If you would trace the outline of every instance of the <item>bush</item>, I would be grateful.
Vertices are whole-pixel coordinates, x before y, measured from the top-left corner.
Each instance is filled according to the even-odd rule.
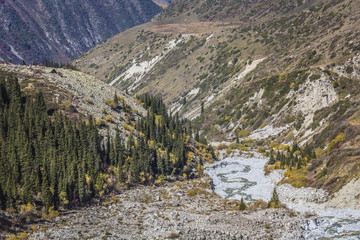
[[[344,141],[345,134],[343,133],[339,133],[329,144],[326,150],[329,152],[330,151],[336,147],[338,143]]]
[[[8,237],[7,240],[20,240],[24,239],[24,240],[29,238],[28,234],[25,232],[21,232],[23,233],[19,233],[18,235],[13,234]]]
[[[113,122],[114,120],[114,119],[111,115],[107,115],[105,120],[108,122]]]
[[[306,172],[305,172],[302,170],[287,170],[284,175],[284,176],[288,178],[285,181],[285,182],[290,184],[294,187],[299,188],[307,186],[307,181]]]
[[[115,108],[116,106],[115,102],[113,100],[109,99],[104,99],[104,103],[111,107],[111,108]]]
[[[226,154],[229,155],[232,153],[232,149],[231,148],[227,148],[226,150]]]
[[[222,150],[227,148],[227,144],[223,143],[219,144],[220,145],[216,148],[219,150]]]
[[[55,210],[54,211],[54,207],[50,207],[48,213],[47,213],[45,209],[46,208],[42,209],[42,218],[49,220],[51,220],[59,216],[59,212]]]
[[[348,74],[351,74],[354,70],[352,66],[347,66],[346,71]]]
[[[265,209],[268,207],[268,203],[263,200],[260,199],[250,204],[252,205],[248,206],[248,210],[252,210]]]
[[[190,197],[194,197],[196,195],[202,194],[206,194],[207,192],[205,190],[198,188],[191,188],[193,189],[189,189],[187,193],[188,196]]]
[[[251,133],[247,130],[240,130],[238,133],[238,137],[240,138],[244,138],[249,136],[250,134]]]
[[[241,145],[238,143],[231,143],[229,146],[229,148],[233,150],[236,149],[240,149]]]
[[[24,216],[26,216],[34,212],[35,210],[35,206],[30,203],[29,203],[26,205],[24,204],[20,206],[20,214]]]
[[[94,104],[91,98],[87,98],[84,100],[88,103],[93,105]]]

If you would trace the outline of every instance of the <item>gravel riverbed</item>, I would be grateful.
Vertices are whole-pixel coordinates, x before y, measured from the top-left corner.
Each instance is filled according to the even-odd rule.
[[[360,210],[353,208],[348,208],[342,204],[335,205],[344,199],[344,195],[352,206],[359,206],[353,203],[355,199],[352,195],[357,194],[358,185],[359,181],[353,181],[340,192],[345,192],[345,194],[337,194],[332,199],[325,190],[312,188],[296,188],[288,184],[284,184],[277,186],[283,175],[284,171],[280,170],[276,170],[265,176],[264,167],[268,160],[258,153],[254,153],[250,156],[239,156],[237,155],[225,158],[220,162],[215,163],[207,167],[205,171],[214,181],[215,192],[221,196],[228,199],[238,199],[243,198],[248,201],[262,199],[267,201],[271,198],[273,189],[276,186],[280,201],[290,209],[309,215],[313,214],[318,217],[312,221],[308,221],[300,228],[304,231],[304,239],[360,239]]]
[[[238,211],[238,205],[239,201],[223,199],[211,191],[208,178],[171,183],[158,187],[141,187],[127,191],[112,198],[108,204],[100,204],[63,215],[48,223],[39,227],[39,231],[31,235],[29,239],[165,239],[169,238],[186,239],[304,239],[304,232],[301,227],[308,222],[314,221],[315,217],[306,218],[304,214],[298,214],[286,209],[266,209],[254,211]]]

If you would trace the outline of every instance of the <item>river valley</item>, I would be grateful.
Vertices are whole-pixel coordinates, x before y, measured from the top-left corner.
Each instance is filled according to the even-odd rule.
[[[31,235],[29,239],[159,239],[295,239],[360,239],[360,212],[353,209],[335,209],[327,207],[328,197],[325,191],[308,188],[295,189],[288,184],[277,186],[283,174],[283,170],[276,170],[265,176],[264,166],[268,160],[260,154],[254,153],[250,155],[233,155],[206,167],[205,172],[209,177],[205,176],[201,178],[183,181],[167,182],[159,186],[140,186],[123,192],[103,202],[62,214],[56,219],[37,226],[37,231]],[[278,193],[280,200],[290,208],[266,209],[266,203],[254,210],[251,206],[256,199],[269,200],[276,185]],[[246,200],[248,209],[244,211],[239,211],[239,201],[242,197]]]
[[[326,192],[322,190],[310,188],[295,188],[288,184],[277,186],[280,201],[293,210],[305,213],[315,213],[320,217],[313,221],[309,221],[301,227],[304,232],[305,239],[360,239],[360,210],[337,208],[327,205],[328,196]],[[284,170],[275,170],[265,176],[264,166],[268,160],[261,155],[255,153],[254,157],[246,156],[235,156],[229,157],[206,168],[206,172],[213,180],[213,186],[216,193],[227,199],[239,199],[244,198],[245,201],[250,202],[254,200],[261,199],[269,201],[272,195],[272,192],[276,184],[281,180]]]

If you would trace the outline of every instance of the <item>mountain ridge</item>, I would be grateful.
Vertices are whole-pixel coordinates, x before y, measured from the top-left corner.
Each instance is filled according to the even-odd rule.
[[[160,11],[159,7],[149,0],[107,0],[100,3],[96,1],[88,1],[81,3],[72,0],[64,1],[57,1],[53,3],[46,0],[20,1],[3,0],[0,9],[2,17],[0,23],[0,32],[2,36],[0,41],[1,51],[0,56],[5,60],[20,64],[24,61],[28,64],[35,62],[39,63],[45,60],[61,62],[67,62],[104,40],[128,28],[148,21],[156,14]]]

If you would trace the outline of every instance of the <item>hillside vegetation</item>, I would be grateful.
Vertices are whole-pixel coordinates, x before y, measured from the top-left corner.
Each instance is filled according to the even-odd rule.
[[[294,141],[301,146],[309,145],[316,153],[316,157],[306,162],[303,174],[306,180],[304,185],[327,188],[331,192],[336,191],[351,179],[359,176],[359,127],[360,57],[359,2],[350,0],[268,1],[232,1],[200,0],[196,1],[175,1],[151,23],[132,28],[104,42],[74,61],[78,68],[95,76],[129,94],[149,93],[161,95],[172,111],[192,120],[194,125],[201,130],[202,135],[214,140],[254,139],[261,146],[269,146],[275,150],[282,144],[291,146]]]
[[[86,101],[92,108],[81,107],[81,92],[86,92],[85,88],[71,89],[82,81],[102,83],[92,78],[86,79],[86,75],[81,79],[66,79],[66,84],[53,82],[57,77],[46,79],[48,69],[37,67],[37,79],[32,78],[31,74],[24,76],[22,72],[15,70],[30,71],[29,67],[10,65],[2,65],[0,77],[0,190],[1,234],[26,228],[28,224],[36,223],[39,218],[52,218],[58,216],[58,211],[91,202],[94,198],[103,200],[111,194],[139,185],[161,184],[162,180],[191,179],[202,175],[203,164],[216,158],[212,148],[197,141],[191,137],[192,128],[190,123],[180,120],[178,116],[169,116],[161,98],[145,95],[132,102],[133,109],[127,102],[131,102],[131,97],[122,97],[116,93],[102,91],[107,98],[102,99],[110,109],[104,120],[92,116],[91,112],[98,113],[99,96],[93,97],[94,101]],[[56,76],[63,78],[71,72],[76,77],[76,71],[57,69]],[[63,93],[67,105],[63,106],[57,97]],[[147,112],[138,104],[143,104]],[[63,91],[67,86],[70,91]],[[17,79],[21,77],[21,84]],[[65,75],[59,76],[62,71]]]

